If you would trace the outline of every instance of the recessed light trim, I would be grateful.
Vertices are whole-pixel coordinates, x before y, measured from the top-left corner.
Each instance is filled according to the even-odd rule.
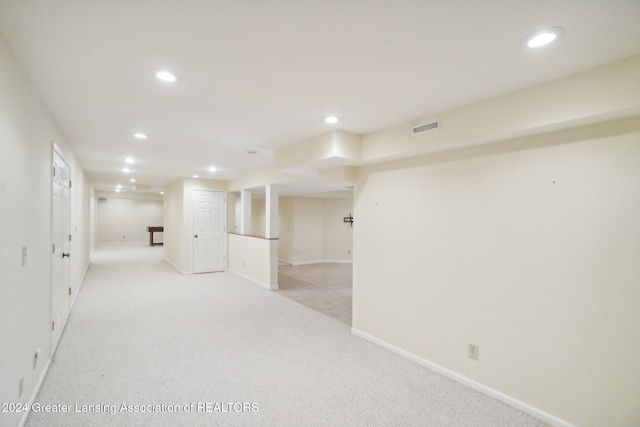
[[[116,188],[115,191],[116,192],[120,192],[121,191],[120,188]]]
[[[256,150],[247,150],[247,153],[250,154],[254,155],[258,153],[258,151]]]
[[[131,177],[130,182],[135,183],[136,181],[136,179],[132,178]]]
[[[195,179],[200,178],[198,177],[200,176],[196,175],[191,176]]]
[[[134,138],[142,140],[147,138],[147,135],[143,133],[136,133],[132,135],[134,136]]]
[[[339,121],[338,117],[334,116],[328,116],[325,118],[325,122],[329,124],[334,124],[338,122]]]
[[[125,162],[129,164],[132,164],[136,162],[136,160],[130,157],[126,157],[128,158],[125,158]]]
[[[122,171],[124,173],[128,173],[132,171],[128,168],[123,168]]]
[[[208,166],[208,171],[212,173],[216,172],[217,170],[218,169],[214,166],[210,166],[209,168]]]
[[[531,48],[537,48],[545,46],[557,40],[564,32],[564,28],[560,27],[553,27],[538,31],[528,36],[525,40],[527,46]]]
[[[177,81],[179,77],[176,73],[166,70],[158,70],[155,74],[158,79],[162,81],[171,83]]]

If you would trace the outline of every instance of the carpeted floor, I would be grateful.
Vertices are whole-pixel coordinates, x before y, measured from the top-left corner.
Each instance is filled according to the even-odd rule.
[[[320,263],[303,265],[280,265],[278,277],[279,293],[302,304],[351,326],[352,322],[352,264],[330,263]]]
[[[70,412],[31,412],[26,426],[191,426],[195,425],[264,426],[542,426],[542,422],[351,334],[347,325],[229,273],[181,275],[162,260],[162,247],[101,247],[93,253],[91,265],[54,359],[36,402],[67,408]]]

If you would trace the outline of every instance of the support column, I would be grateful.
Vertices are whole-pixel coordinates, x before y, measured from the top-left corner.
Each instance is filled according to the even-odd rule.
[[[278,203],[279,198],[277,189],[270,185],[266,185],[266,191],[265,214],[266,221],[265,228],[265,238],[279,238],[279,232],[278,228],[279,224]]]
[[[251,222],[252,216],[251,199],[252,195],[250,191],[245,189],[246,190],[241,190],[241,203],[240,230],[240,234],[251,234]]]

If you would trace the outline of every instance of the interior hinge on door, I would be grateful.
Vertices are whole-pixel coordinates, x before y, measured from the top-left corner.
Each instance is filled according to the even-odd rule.
[[[55,244],[53,244],[53,253],[54,255],[56,251],[55,248]]]
[[[52,321],[52,331],[55,331],[55,321]]]
[[[73,241],[72,240],[72,236],[73,235],[69,234],[69,242]]]
[[[72,182],[70,179],[69,184],[69,188],[73,187],[72,186]]]
[[[56,169],[55,166],[52,167],[53,171],[53,175],[55,178],[56,173]]]
[[[72,293],[72,289],[70,286],[68,291],[69,293],[70,296]]]

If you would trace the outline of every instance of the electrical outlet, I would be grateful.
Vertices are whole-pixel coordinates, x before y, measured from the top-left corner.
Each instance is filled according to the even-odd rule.
[[[19,396],[17,397],[21,397],[23,393],[24,385],[24,377],[21,377],[19,381]]]
[[[346,251],[348,252],[348,255],[351,255],[351,250]]]
[[[125,239],[125,236],[123,234],[122,239]]]
[[[468,357],[472,359],[477,360],[479,359],[479,346],[473,344],[469,344],[468,351]]]
[[[243,268],[245,267],[245,261],[242,262]]]

